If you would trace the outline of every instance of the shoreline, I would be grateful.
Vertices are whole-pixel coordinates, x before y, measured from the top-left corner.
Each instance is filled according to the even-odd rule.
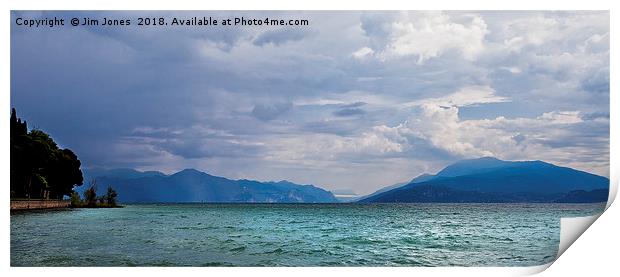
[[[122,208],[125,206],[119,205],[114,206],[102,205],[98,205],[94,207],[84,206],[73,206],[70,200],[39,199],[10,199],[10,211],[12,211],[44,210],[64,209],[85,208],[89,209],[104,208]]]
[[[33,210],[52,209],[56,209],[69,208],[72,203],[68,200],[64,200],[42,199],[10,199],[10,211],[27,210]]]

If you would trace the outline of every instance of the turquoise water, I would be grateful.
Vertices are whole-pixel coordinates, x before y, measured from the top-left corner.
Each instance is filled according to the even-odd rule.
[[[553,261],[558,249],[560,217],[584,216],[602,212],[604,204],[389,204],[367,205],[343,204],[207,204],[131,205],[117,209],[83,209],[11,213],[11,266],[527,266],[544,264]]]

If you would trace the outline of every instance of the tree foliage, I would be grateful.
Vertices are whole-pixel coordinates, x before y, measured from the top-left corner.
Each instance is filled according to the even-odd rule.
[[[78,193],[74,191],[75,192],[72,192],[70,196],[71,204],[72,207],[78,207],[82,205],[82,201],[79,194]]]
[[[96,182],[94,181],[92,181],[90,187],[84,191],[84,199],[86,206],[91,207],[95,207],[97,204],[96,185]]]
[[[118,196],[116,191],[110,186],[109,185],[105,196],[105,200],[108,205],[112,206],[116,206],[117,204],[116,198]]]
[[[48,134],[40,130],[32,130],[28,132],[27,123],[16,116],[15,108],[11,112],[10,135],[10,145],[11,149],[10,156],[10,177],[11,197],[20,198],[45,198],[62,199],[65,195],[70,197],[74,187],[82,185],[83,179],[80,167],[81,163],[75,154],[69,149],[61,149]]]
[[[90,182],[90,186],[83,193],[83,201],[80,197],[75,191],[71,195],[71,203],[72,207],[77,207],[100,208],[98,207],[109,208],[118,207],[116,197],[117,199],[117,194],[115,190],[109,185],[105,195],[97,196],[97,180],[93,178]]]

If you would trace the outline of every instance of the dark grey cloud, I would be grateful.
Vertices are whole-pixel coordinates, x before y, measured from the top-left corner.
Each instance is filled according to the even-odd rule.
[[[159,149],[186,159],[215,158],[223,157],[227,158],[244,157],[256,157],[260,153],[261,147],[254,145],[246,145],[224,140],[207,138],[200,139],[184,138],[179,139],[167,139],[162,141],[158,141],[151,143]]]
[[[582,88],[587,91],[600,94],[608,94],[610,90],[610,75],[609,68],[603,68],[586,77],[582,82],[581,85]]]
[[[593,113],[588,113],[583,115],[582,118],[585,120],[592,120],[601,118],[602,119],[610,119],[610,114],[608,113],[600,112],[597,112]]]
[[[366,102],[358,101],[359,102],[351,103],[352,104],[341,105],[341,107],[346,108],[354,108],[361,107],[367,104]]]
[[[332,113],[336,116],[343,117],[353,116],[366,114],[365,113],[365,111],[363,109],[357,108],[345,108],[337,110]]]
[[[258,46],[262,46],[266,44],[272,44],[277,46],[287,42],[295,41],[299,41],[310,34],[312,33],[306,29],[294,28],[296,29],[289,29],[269,30],[264,32],[259,35],[253,40],[253,44]]]
[[[274,119],[288,111],[292,108],[292,103],[288,102],[284,103],[280,103],[260,104],[256,104],[252,110],[252,115],[261,120],[267,121]]]

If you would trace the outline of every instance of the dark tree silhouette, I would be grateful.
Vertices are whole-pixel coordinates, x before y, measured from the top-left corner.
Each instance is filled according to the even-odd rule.
[[[71,202],[71,206],[74,207],[78,207],[82,205],[82,201],[78,193],[74,191],[73,193],[72,191],[70,198]]]
[[[96,207],[97,203],[96,186],[96,182],[94,179],[91,183],[90,187],[84,191],[84,198],[85,204],[89,207]]]
[[[117,204],[116,202],[117,192],[110,186],[109,185],[105,196],[106,203],[111,206],[116,206]]]
[[[14,107],[11,112],[10,135],[10,145],[11,149],[10,158],[10,177],[11,197],[22,198],[49,198],[60,199],[71,194],[74,187],[82,184],[83,180],[82,173],[80,168],[81,164],[76,155],[70,149],[61,149],[48,134],[40,130],[32,130],[28,132],[27,123],[18,118]]]

